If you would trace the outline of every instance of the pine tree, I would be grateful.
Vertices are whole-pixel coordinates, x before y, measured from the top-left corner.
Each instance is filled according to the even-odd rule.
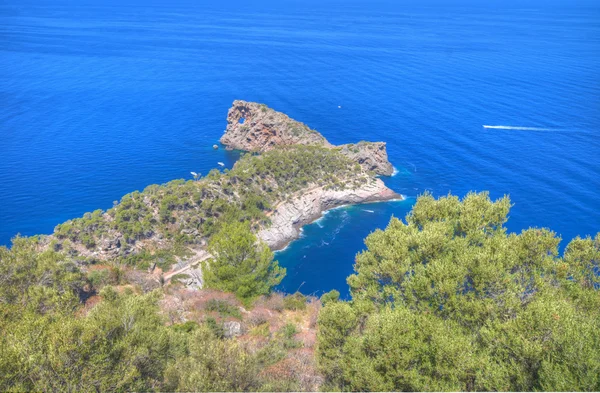
[[[285,268],[280,268],[277,261],[273,261],[273,253],[263,242],[257,242],[256,236],[252,233],[248,222],[231,222],[223,225],[219,231],[210,240],[208,248],[213,257],[202,266],[206,286],[226,291],[233,292],[240,298],[247,299],[260,295],[268,294],[274,286],[278,285],[285,275]]]

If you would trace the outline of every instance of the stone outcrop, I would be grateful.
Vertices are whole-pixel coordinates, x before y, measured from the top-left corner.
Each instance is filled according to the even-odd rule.
[[[269,108],[266,105],[238,100],[237,99],[229,110],[227,118],[227,127],[225,133],[219,141],[229,149],[234,149],[257,152],[267,151],[277,146],[300,144],[307,145],[332,146],[321,134],[302,123],[294,120],[282,113]]]
[[[303,191],[276,206],[273,213],[270,217],[271,225],[259,231],[258,237],[266,243],[271,249],[276,250],[282,249],[290,242],[298,237],[302,226],[312,222],[321,217],[324,211],[343,205],[383,201],[395,199],[402,199],[403,197],[385,186],[382,180],[374,178],[368,183],[357,189],[337,190],[326,190],[321,187]]]
[[[264,152],[279,146],[300,144],[321,146],[329,148],[337,148],[344,154],[361,165],[367,170],[372,171],[376,174],[390,176],[393,172],[393,168],[388,159],[385,142],[361,142],[354,144],[343,145],[336,147],[328,142],[326,138],[316,131],[311,129],[306,125],[270,108],[263,104],[236,100],[228,111],[226,131],[219,141],[229,149],[234,149],[257,152]]]
[[[391,163],[389,162],[385,142],[368,142],[362,141],[358,143],[342,145],[338,147],[344,155],[357,162],[367,170],[380,175],[392,176],[394,169]]]
[[[234,321],[229,321],[224,323],[223,324],[223,329],[224,337],[227,338],[231,338],[239,336],[242,334],[242,328],[240,322]]]

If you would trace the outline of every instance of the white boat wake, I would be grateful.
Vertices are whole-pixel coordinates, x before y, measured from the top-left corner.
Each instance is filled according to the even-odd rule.
[[[483,128],[488,129],[512,130],[531,131],[557,131],[554,129],[547,128],[533,127],[511,126],[500,125],[483,125]]]

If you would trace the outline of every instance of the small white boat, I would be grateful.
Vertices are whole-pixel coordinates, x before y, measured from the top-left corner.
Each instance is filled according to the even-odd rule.
[[[218,165],[222,167],[226,165],[222,162],[218,162]]]

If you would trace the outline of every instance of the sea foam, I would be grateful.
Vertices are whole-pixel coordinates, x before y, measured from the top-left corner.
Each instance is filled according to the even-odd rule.
[[[488,129],[512,130],[531,131],[558,131],[550,128],[532,127],[514,126],[496,125],[483,125],[483,128]]]

